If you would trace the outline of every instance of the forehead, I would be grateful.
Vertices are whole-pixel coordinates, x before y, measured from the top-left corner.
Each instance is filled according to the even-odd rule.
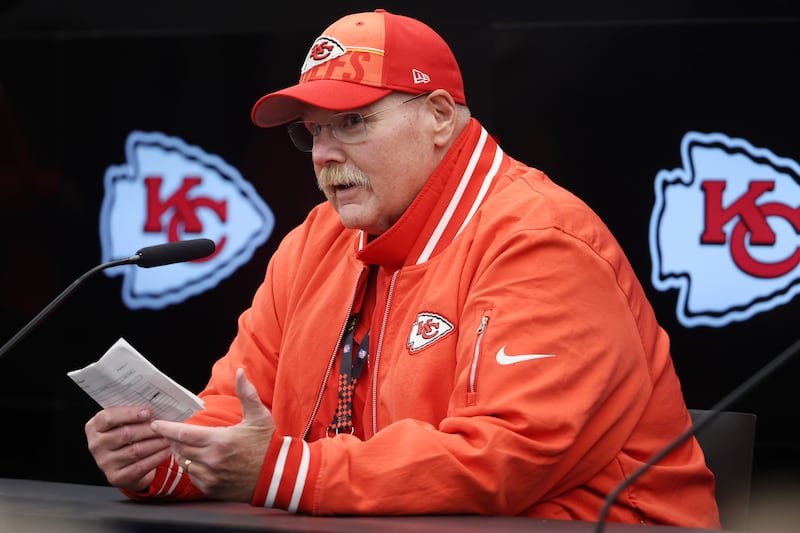
[[[317,122],[322,123],[328,122],[333,117],[340,115],[344,115],[352,113],[366,114],[366,108],[361,108],[349,110],[341,111],[330,110],[311,106],[306,106],[301,113],[300,120]]]
[[[307,120],[324,123],[328,119],[336,115],[351,113],[358,113],[364,115],[392,104],[395,94],[390,94],[385,97],[365,106],[344,110],[332,110],[318,107],[306,104],[301,107],[300,112],[300,120]]]

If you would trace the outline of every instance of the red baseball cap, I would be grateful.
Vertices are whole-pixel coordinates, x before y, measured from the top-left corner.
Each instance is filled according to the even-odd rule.
[[[446,89],[458,104],[466,104],[460,69],[451,50],[442,37],[428,26],[415,19],[379,9],[372,12],[347,15],[332,24],[314,41],[305,58],[298,84],[266,95],[258,100],[252,109],[251,120],[258,126],[266,128],[287,123],[298,118],[305,105],[337,111],[342,111],[364,107],[396,91],[419,94],[437,89]]]

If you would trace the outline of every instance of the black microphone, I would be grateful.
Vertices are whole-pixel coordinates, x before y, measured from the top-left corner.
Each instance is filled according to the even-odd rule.
[[[611,507],[625,488],[630,485],[654,465],[671,453],[674,449],[715,419],[737,401],[748,393],[765,379],[776,371],[800,351],[800,339],[796,341],[744,382],[720,400],[705,413],[697,418],[689,428],[670,442],[641,466],[630,476],[617,485],[606,498],[598,516],[595,533],[601,533],[604,528],[606,517]]]
[[[213,240],[200,238],[169,243],[146,247],[141,249],[137,253],[139,259],[136,263],[139,267],[147,268],[195,260],[209,256],[215,251],[215,244]]]
[[[94,267],[85,273],[71,284],[10,339],[0,350],[0,358],[1,358],[61,304],[65,298],[69,296],[88,279],[97,273],[108,268],[128,264],[135,264],[143,268],[147,268],[200,259],[211,255],[215,250],[215,242],[209,239],[200,238],[168,243],[146,247],[141,249],[132,256],[104,263]]]

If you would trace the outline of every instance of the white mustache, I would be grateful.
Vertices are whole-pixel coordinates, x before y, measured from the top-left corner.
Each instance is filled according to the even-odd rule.
[[[366,188],[370,188],[370,182],[368,176],[360,170],[355,168],[342,165],[324,166],[317,177],[317,183],[320,190],[326,194],[333,191],[337,186],[360,186]]]

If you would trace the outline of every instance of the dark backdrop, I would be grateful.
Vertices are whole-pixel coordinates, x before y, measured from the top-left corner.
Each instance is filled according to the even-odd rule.
[[[796,71],[800,48],[800,8],[790,1],[710,2],[497,2],[468,9],[447,2],[333,3],[212,2],[208,1],[114,2],[0,1],[0,343],[9,338],[72,281],[101,260],[98,223],[105,168],[124,161],[124,141],[131,130],[160,131],[217,154],[240,171],[276,214],[275,232],[246,265],[209,292],[165,309],[130,311],[121,303],[119,278],[97,276],[0,362],[0,403],[4,416],[0,476],[105,483],[85,448],[83,424],[97,408],[64,374],[94,360],[123,335],[163,370],[195,392],[204,386],[211,363],[221,355],[235,332],[236,316],[246,307],[279,240],[322,197],[316,189],[308,156],[295,152],[282,129],[258,130],[249,121],[250,106],[264,93],[295,81],[304,52],[322,28],[346,12],[383,7],[420,18],[436,28],[451,44],[461,63],[471,110],[513,156],[539,168],[586,200],[606,221],[627,252],[673,342],[673,354],[689,406],[707,409],[797,338],[797,301],[722,328],[684,328],[675,317],[677,291],[659,292],[651,287],[648,230],[656,172],[681,166],[679,143],[685,131],[720,131],[794,160],[800,160]],[[800,361],[793,361],[733,407],[758,413],[754,506],[789,497],[773,488],[797,487],[800,476],[797,400],[791,389],[800,374]]]

